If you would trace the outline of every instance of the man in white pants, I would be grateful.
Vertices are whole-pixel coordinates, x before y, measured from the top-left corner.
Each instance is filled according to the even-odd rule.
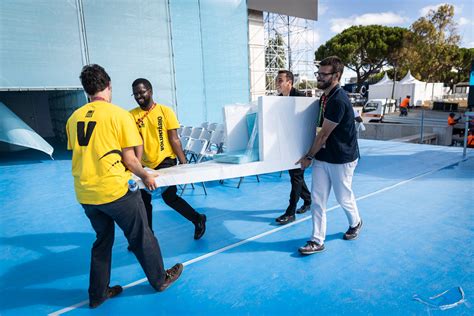
[[[332,186],[338,202],[346,213],[350,226],[343,238],[348,241],[357,238],[362,225],[354,195],[351,188],[353,175],[359,155],[353,109],[350,101],[346,93],[339,85],[339,81],[342,75],[344,66],[341,60],[334,55],[321,61],[319,71],[315,74],[318,79],[318,88],[324,90],[320,103],[322,110],[320,116],[320,128],[308,153],[295,164],[301,164],[301,168],[305,169],[313,163],[312,176],[312,207],[313,233],[311,239],[304,246],[299,248],[300,253],[306,255],[324,251],[324,242],[326,234],[326,209],[328,197]]]

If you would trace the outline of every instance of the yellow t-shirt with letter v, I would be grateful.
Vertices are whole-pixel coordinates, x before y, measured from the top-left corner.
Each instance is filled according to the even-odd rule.
[[[146,111],[138,107],[130,111],[134,118],[140,134],[143,138],[144,146],[142,161],[141,161],[144,166],[154,169],[167,157],[176,158],[176,156],[171,146],[168,135],[168,130],[178,129],[180,125],[174,112],[171,108],[160,104],[155,104],[150,110]]]
[[[133,147],[141,145],[142,141],[132,116],[125,109],[104,101],[94,101],[83,106],[75,111],[67,121],[66,128],[68,139],[68,149],[73,151],[72,162],[72,172],[77,200],[82,204],[99,205],[115,201],[125,195],[128,189],[128,181],[131,177],[131,173],[122,162],[122,148]]]

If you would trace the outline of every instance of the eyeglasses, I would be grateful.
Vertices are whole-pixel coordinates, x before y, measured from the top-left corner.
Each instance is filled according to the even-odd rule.
[[[324,77],[337,73],[335,72],[325,73],[323,72],[314,72],[315,77]]]
[[[146,90],[139,92],[135,92],[130,95],[134,97],[138,97],[138,96],[146,94],[150,89],[146,89]]]

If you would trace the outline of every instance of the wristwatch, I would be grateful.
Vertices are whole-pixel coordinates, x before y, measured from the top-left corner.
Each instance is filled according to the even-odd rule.
[[[314,158],[314,157],[309,155],[308,153],[305,157],[305,159],[309,160],[313,160]]]

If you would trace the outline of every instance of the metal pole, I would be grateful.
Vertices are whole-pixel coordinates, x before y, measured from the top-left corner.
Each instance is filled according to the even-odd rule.
[[[288,70],[294,72],[294,71],[292,68],[292,58],[291,53],[290,32],[290,16],[287,16],[287,28],[288,32],[287,39],[288,47],[287,45],[288,51]]]
[[[395,98],[394,97],[394,93],[396,81],[397,73],[397,66],[395,62],[394,64],[394,73],[393,84],[392,88],[391,99]]]
[[[423,138],[424,122],[424,108],[422,108],[421,115],[421,123],[420,140],[421,145],[423,142]]]
[[[463,153],[463,159],[467,158],[466,157],[467,143],[467,137],[469,129],[469,123],[470,117],[465,115],[465,127],[464,136]]]

